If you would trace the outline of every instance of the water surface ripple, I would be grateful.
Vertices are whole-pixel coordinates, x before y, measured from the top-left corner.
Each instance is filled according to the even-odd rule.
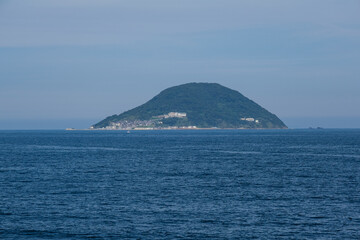
[[[0,239],[220,239],[360,239],[360,130],[224,130],[202,131],[134,131],[129,134],[122,131],[0,131]]]

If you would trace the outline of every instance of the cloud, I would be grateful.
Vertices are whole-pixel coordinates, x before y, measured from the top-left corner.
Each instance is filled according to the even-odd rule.
[[[152,1],[138,0],[125,1],[105,0],[101,1],[89,0],[71,0],[54,1],[42,0],[22,1],[14,0],[1,6],[2,13],[0,17],[0,46],[89,45],[117,44],[124,45],[135,42],[144,42],[148,40],[171,36],[176,37],[183,35],[213,31],[225,30],[229,31],[257,27],[264,27],[271,28],[286,27],[290,28],[300,24],[341,26],[359,21],[359,2],[350,0],[345,3],[332,0],[315,1],[287,1],[283,0],[265,1],[256,0],[246,1],[230,0],[226,1],[214,0],[156,0]],[[341,34],[338,30],[333,33]],[[358,28],[351,30],[357,32]]]

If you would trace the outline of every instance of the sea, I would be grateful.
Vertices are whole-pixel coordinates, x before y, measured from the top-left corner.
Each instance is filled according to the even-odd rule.
[[[287,130],[191,130],[117,131],[0,131],[0,239],[206,239],[360,239],[360,129],[291,129]]]

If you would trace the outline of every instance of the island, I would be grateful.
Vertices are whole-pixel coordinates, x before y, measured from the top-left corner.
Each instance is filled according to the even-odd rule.
[[[112,115],[97,123],[91,126],[90,129],[95,130],[143,130],[166,129],[286,129],[287,127],[276,115],[271,113],[239,92],[215,83],[188,83],[182,85],[171,87],[164,90],[147,102],[137,107],[119,114]]]

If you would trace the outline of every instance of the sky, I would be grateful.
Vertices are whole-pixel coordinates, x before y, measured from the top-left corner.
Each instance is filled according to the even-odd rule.
[[[238,91],[278,116],[291,128],[323,127],[336,128],[360,128],[360,0],[274,0],[270,1],[260,0],[93,0],[0,0],[0,129],[62,129],[67,127],[86,128],[110,115],[118,114],[144,103],[166,88],[190,82],[215,82]]]

